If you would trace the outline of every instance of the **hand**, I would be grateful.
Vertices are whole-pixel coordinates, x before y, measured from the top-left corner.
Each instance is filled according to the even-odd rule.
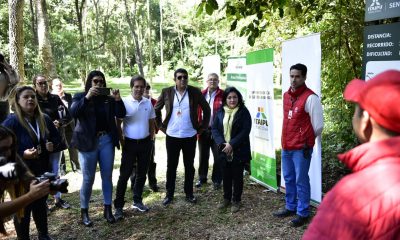
[[[52,152],[53,152],[54,148],[54,146],[52,142],[46,142],[46,147],[47,151]]]
[[[98,87],[94,86],[90,88],[85,97],[85,98],[89,100],[90,99],[94,96],[98,96],[99,94]]]
[[[54,120],[53,123],[57,129],[61,127],[61,123],[57,120]]]
[[[23,154],[23,158],[26,159],[34,159],[38,158],[38,154],[37,149],[33,148],[29,149],[26,149]]]
[[[39,183],[35,180],[31,182],[29,192],[27,193],[30,199],[35,200],[36,200],[49,194],[50,188],[50,184],[49,180],[44,181]]]
[[[228,155],[232,155],[233,150],[232,146],[228,143],[224,143],[225,145],[225,147],[221,150],[224,152]]]
[[[111,90],[112,94],[111,96],[116,100],[114,101],[120,101],[121,99],[121,98],[120,94],[119,89],[113,89]]]

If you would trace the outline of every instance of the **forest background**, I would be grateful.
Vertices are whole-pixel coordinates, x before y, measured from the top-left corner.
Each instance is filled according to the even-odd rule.
[[[325,128],[323,134],[323,191],[325,192],[347,171],[337,160],[335,155],[351,148],[357,143],[351,127],[352,107],[343,101],[342,92],[347,82],[355,77],[360,77],[362,64],[362,35],[364,23],[364,0],[279,0],[275,1],[269,0],[260,1],[254,0],[227,1],[206,0],[200,1],[154,0],[0,0],[0,51],[8,58],[10,63],[18,72],[23,82],[30,84],[32,76],[38,73],[43,73],[50,77],[59,76],[66,82],[78,81],[83,83],[88,72],[94,69],[100,69],[112,78],[124,78],[137,74],[143,75],[158,88],[171,83],[174,69],[181,66],[189,70],[191,83],[198,86],[202,80],[202,57],[217,54],[221,56],[221,69],[225,69],[228,57],[243,56],[250,51],[273,47],[275,51],[275,89],[281,89],[281,61],[280,54],[282,41],[317,32],[321,32],[322,54],[322,101],[324,109]]]

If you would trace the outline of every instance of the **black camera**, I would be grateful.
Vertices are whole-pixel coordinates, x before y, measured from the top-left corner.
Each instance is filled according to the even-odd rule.
[[[67,193],[68,191],[67,187],[68,187],[69,184],[67,179],[57,179],[57,178],[56,174],[48,172],[47,172],[36,178],[39,182],[42,182],[48,180],[50,181],[50,189],[51,191],[55,191],[63,193]]]

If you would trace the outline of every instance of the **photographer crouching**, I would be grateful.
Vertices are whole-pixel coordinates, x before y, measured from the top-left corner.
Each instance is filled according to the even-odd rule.
[[[36,178],[39,177],[39,182],[49,177],[51,182],[54,178],[42,174],[49,171],[49,154],[60,147],[61,142],[61,138],[51,119],[46,115],[42,113],[38,105],[36,94],[33,88],[28,86],[16,87],[14,94],[10,99],[15,113],[9,115],[2,125],[11,129],[15,134],[18,140],[17,153],[22,157],[24,162]],[[48,234],[47,213],[47,208],[46,204],[47,194],[45,196],[34,201],[25,207],[23,216],[19,219],[15,216],[14,223],[18,239],[29,239],[29,227],[31,212],[37,229],[40,240],[45,239],[51,239]],[[56,184],[54,181],[50,184]]]
[[[38,183],[35,180],[31,181],[30,186],[28,186],[29,181],[28,180],[33,178],[33,176],[23,162],[18,156],[16,152],[16,138],[12,131],[0,125],[0,232],[6,234],[4,226],[4,219],[16,213],[16,218],[20,219],[23,215],[25,207],[38,199],[48,195],[50,182],[49,181],[45,181]],[[9,193],[12,201],[4,202],[5,190]]]

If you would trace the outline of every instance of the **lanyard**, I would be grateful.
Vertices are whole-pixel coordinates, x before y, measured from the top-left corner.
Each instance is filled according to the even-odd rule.
[[[31,123],[27,118],[26,120],[27,122],[30,127],[33,131],[37,137],[38,142],[40,142],[40,133],[39,124],[37,120],[36,121],[36,131],[34,128]]]
[[[175,95],[176,95],[179,107],[180,108],[181,103],[183,100],[187,92],[187,91],[186,89],[181,99],[179,101],[179,98],[176,89],[175,91]]]

